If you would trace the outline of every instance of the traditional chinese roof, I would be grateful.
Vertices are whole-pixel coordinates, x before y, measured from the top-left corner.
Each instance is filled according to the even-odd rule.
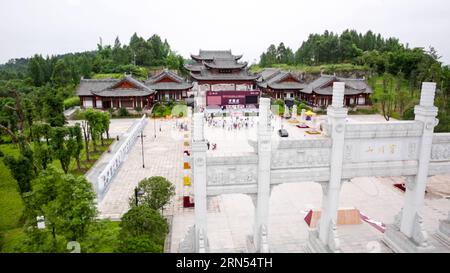
[[[190,73],[191,77],[196,80],[254,80],[259,76],[257,75],[249,73],[246,69],[245,71],[245,69],[238,72],[230,73],[212,73],[210,70],[206,69],[202,69],[200,73],[198,74]]]
[[[110,89],[104,90],[97,92],[92,92],[94,95],[102,97],[133,97],[146,96],[150,95],[154,93],[154,90],[150,91],[144,90],[129,89],[123,88],[118,88],[114,89]]]
[[[240,63],[238,62],[234,59],[228,59],[214,58],[212,62],[203,62],[203,63],[206,67],[218,69],[241,69],[246,67],[247,66],[247,62]]]
[[[192,88],[192,84],[185,81],[186,80],[173,72],[166,69],[161,72],[153,76],[146,81],[145,84],[148,87],[155,90],[184,90]]]
[[[155,90],[148,87],[142,82],[132,77],[127,75],[121,79],[81,79],[80,83],[77,88],[76,94],[79,96],[90,96],[117,97],[140,96],[147,96],[155,93]]]
[[[232,55],[231,50],[199,50],[199,54],[197,55],[191,54],[191,57],[196,60],[212,60],[216,58],[225,59],[231,59],[238,60],[243,56],[241,55]]]
[[[184,67],[188,70],[194,72],[200,72],[203,67],[204,67],[203,64],[195,63],[191,64],[185,64]]]
[[[264,70],[259,74],[258,85],[263,88],[280,89],[290,89],[299,90],[304,89],[306,85],[302,82],[296,76],[289,72],[284,71],[277,69],[270,68]]]
[[[302,90],[302,92],[310,94],[313,92],[317,94],[324,95],[332,95],[332,88],[333,82],[345,82],[345,95],[352,95],[364,93],[369,94],[373,92],[371,88],[367,83],[365,79],[357,79],[337,77],[333,75],[322,75],[322,76],[310,83],[306,88]]]

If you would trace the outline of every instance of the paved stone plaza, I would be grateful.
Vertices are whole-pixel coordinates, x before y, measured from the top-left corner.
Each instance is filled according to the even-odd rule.
[[[144,152],[145,168],[142,167],[142,148],[140,139],[137,140],[117,174],[109,186],[103,200],[99,203],[100,217],[105,218],[118,219],[129,209],[128,200],[133,194],[138,182],[144,178],[152,176],[161,176],[165,177],[176,185],[176,197],[169,209],[170,212],[175,211],[177,206],[181,205],[182,194],[183,158],[183,133],[174,128],[176,121],[172,120],[156,119],[158,120],[149,120],[144,130]],[[110,125],[114,126],[114,122]]]
[[[99,207],[102,218],[119,219],[128,209],[128,199],[133,193],[133,189],[142,178],[157,175],[165,176],[176,185],[176,196],[164,214],[173,222],[169,240],[171,252],[178,252],[178,246],[189,226],[194,224],[194,209],[182,209],[183,183],[183,135],[187,132],[181,132],[174,128],[176,120],[149,120],[144,132],[145,169],[142,168],[141,143],[137,141],[110,186]],[[322,190],[320,184],[309,182],[304,183],[282,184],[273,188],[270,203],[269,243],[272,252],[304,252],[308,236],[308,228],[304,218],[307,212],[313,208],[321,208]],[[246,252],[246,236],[251,235],[254,216],[254,206],[250,197],[242,194],[232,194],[210,198],[208,202],[208,238],[211,252]],[[385,224],[393,222],[395,214],[402,208],[404,193],[391,185],[405,180],[401,177],[371,177],[369,178],[356,178],[343,184],[340,199],[340,207],[355,207],[368,217]],[[429,178],[423,214],[425,227],[431,238],[431,242],[437,246],[437,250],[446,251],[432,236],[438,227],[438,219],[444,219],[450,207],[450,200],[444,198],[450,195],[450,176],[435,176]],[[205,125],[205,137],[212,143],[217,143],[217,151],[208,150],[208,155],[254,151],[250,140],[256,140],[256,124],[248,129],[226,131],[219,127]],[[380,242],[379,251],[384,252],[390,251],[380,240],[384,234],[363,221],[361,225],[338,226],[338,233],[340,237],[342,252],[359,252],[378,251],[371,241]],[[303,130],[295,127],[284,120],[276,119],[273,138],[278,137],[275,130],[282,125],[290,131],[296,130],[299,137],[304,136]],[[120,131],[133,124],[132,120],[113,120],[111,124],[111,132]],[[384,119],[380,116],[350,116],[349,119],[360,121],[365,120],[378,122]],[[157,137],[154,141],[155,130]]]

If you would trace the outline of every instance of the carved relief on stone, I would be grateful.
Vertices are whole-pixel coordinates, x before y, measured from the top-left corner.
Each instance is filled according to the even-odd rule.
[[[195,228],[194,226],[190,226],[185,234],[184,238],[182,240],[179,245],[179,253],[190,253],[195,252]]]
[[[432,160],[450,160],[450,144],[434,144],[433,146],[432,144],[431,159]]]
[[[338,133],[342,133],[344,130],[344,126],[341,122],[339,125],[338,123],[335,127],[335,132]]]
[[[198,252],[200,253],[204,253],[209,252],[209,245],[207,237],[203,234],[205,233],[203,229],[201,229],[199,230],[198,241],[199,248]]]
[[[345,145],[344,152],[344,160],[349,161],[351,161],[352,157],[352,146],[350,145]]]
[[[252,184],[257,182],[257,165],[251,165],[229,166],[212,166],[207,168],[207,185],[211,186],[224,185]]]
[[[408,148],[408,158],[411,159],[416,158],[417,154],[417,152],[416,143],[411,143],[413,142],[409,143]]]
[[[418,213],[416,213],[414,220],[414,224],[412,238],[416,243],[423,247],[427,247],[428,246],[428,242],[427,241],[428,237],[427,233],[424,228],[423,224],[423,220],[422,216]]]
[[[204,166],[205,162],[204,158],[200,157],[198,158],[196,158],[195,161],[195,166],[201,167]]]
[[[305,167],[324,166],[329,165],[330,157],[330,149],[300,150],[290,150],[284,149],[275,151],[272,156],[272,167],[276,168],[289,167],[298,168]]]

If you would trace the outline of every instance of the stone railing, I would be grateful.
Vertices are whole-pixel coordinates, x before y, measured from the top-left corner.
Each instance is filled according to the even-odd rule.
[[[125,140],[120,146],[109,162],[103,170],[98,177],[97,183],[98,195],[102,196],[119,168],[126,157],[128,153],[133,146],[138,136],[145,126],[147,122],[147,120],[145,113],[140,120],[134,126]]]

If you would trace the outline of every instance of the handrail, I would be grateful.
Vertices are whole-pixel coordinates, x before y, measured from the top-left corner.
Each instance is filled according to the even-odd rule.
[[[130,133],[106,166],[103,170],[98,177],[97,184],[98,194],[101,195],[104,193],[108,185],[111,183],[112,179],[123,162],[136,140],[139,133],[143,129],[147,122],[145,113],[138,122],[133,128]]]

